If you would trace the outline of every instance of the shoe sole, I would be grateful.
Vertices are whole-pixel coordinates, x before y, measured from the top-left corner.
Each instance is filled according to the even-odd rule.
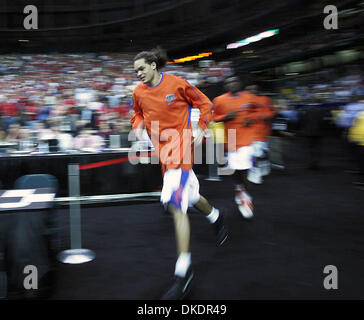
[[[239,212],[240,212],[243,217],[243,218],[247,219],[251,219],[255,216],[254,215],[253,211],[249,208],[249,210],[248,214],[245,213],[244,206],[241,205],[241,201],[240,200],[236,195],[235,198],[235,203],[237,204]]]
[[[228,237],[228,235],[227,233],[223,240],[218,243],[217,246],[222,246],[226,241]]]
[[[221,211],[220,213],[222,221],[223,227],[225,230],[225,236],[221,241],[217,242],[216,241],[216,246],[218,247],[222,245],[226,240],[228,237],[228,232],[225,225],[225,213],[224,215]]]
[[[181,297],[180,296],[179,300],[183,300],[187,295],[190,291],[191,283],[194,277],[194,272],[192,272],[184,287],[183,293]]]
[[[244,217],[242,218],[248,219],[252,219],[254,216],[253,212],[250,209],[250,213],[249,211],[247,215],[243,208],[243,206],[238,206],[238,209],[241,214]]]

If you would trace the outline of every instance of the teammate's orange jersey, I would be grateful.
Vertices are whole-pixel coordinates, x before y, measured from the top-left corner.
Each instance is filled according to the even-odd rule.
[[[236,145],[227,143],[226,146],[229,152],[235,151],[241,147],[250,145],[254,140],[255,129],[252,125],[248,126],[244,125],[244,120],[249,119],[255,120],[259,115],[255,106],[255,96],[247,91],[243,91],[234,96],[230,93],[226,93],[217,97],[213,100],[213,120],[216,122],[222,121],[227,114],[232,111],[239,111],[235,119],[229,121],[225,121],[225,136],[229,140],[228,130],[231,129],[236,130]]]
[[[267,137],[270,133],[271,129],[271,123],[272,122],[263,120],[265,118],[272,118],[275,114],[276,112],[273,106],[269,97],[265,96],[255,96],[256,106],[257,110],[259,113],[259,120],[258,118],[254,125],[255,133],[254,140],[257,141],[266,141]]]
[[[144,122],[145,127],[159,156],[163,171],[173,168],[181,168],[185,170],[190,170],[193,165],[193,146],[191,146],[192,139],[191,112],[191,108],[200,108],[200,119],[198,124],[202,129],[207,130],[211,117],[211,111],[212,103],[200,90],[190,84],[184,79],[170,74],[162,73],[162,78],[159,84],[155,87],[151,87],[141,82],[135,89],[133,93],[133,105],[135,112],[131,120],[133,129],[135,129]],[[152,125],[155,125],[158,120],[159,130],[152,130]]]

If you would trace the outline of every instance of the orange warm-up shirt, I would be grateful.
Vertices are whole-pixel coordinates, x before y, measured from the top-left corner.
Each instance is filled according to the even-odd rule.
[[[254,126],[244,126],[244,119],[251,119],[256,120],[259,114],[255,105],[256,101],[256,96],[246,91],[241,91],[234,97],[230,92],[216,97],[213,101],[213,120],[216,122],[222,121],[227,114],[232,111],[239,111],[235,119],[229,121],[225,121],[225,137],[228,137],[228,130],[231,129],[236,130],[236,145],[230,145],[226,142],[226,147],[230,153],[242,147],[247,146],[254,142],[255,132]]]
[[[263,118],[272,118],[276,114],[276,110],[273,106],[270,98],[266,96],[255,96],[256,105],[257,111],[259,114],[259,120],[258,118],[254,125],[255,131],[254,141],[265,141],[267,140],[267,136],[270,134],[271,130],[271,123],[269,120],[268,122],[263,120]]]
[[[183,78],[168,74],[162,72],[162,78],[158,86],[152,87],[140,82],[133,92],[133,107],[135,112],[132,117],[131,122],[134,130],[140,125],[144,125],[159,156],[163,173],[169,169],[181,168],[185,170],[190,170],[193,166],[193,146],[191,146],[192,138],[191,113],[191,108],[200,108],[200,118],[198,124],[202,129],[207,130],[211,117],[211,111],[212,103],[200,90],[190,84]],[[159,130],[152,130],[152,121],[158,121]],[[168,129],[174,129],[175,131],[167,130]],[[184,132],[184,128],[189,130]]]

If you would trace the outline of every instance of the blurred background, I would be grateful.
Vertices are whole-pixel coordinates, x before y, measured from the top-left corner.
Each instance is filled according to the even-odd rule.
[[[224,92],[223,81],[227,76],[238,74],[246,86],[257,85],[259,94],[270,97],[277,112],[270,136],[281,138],[279,143],[275,140],[271,155],[272,169],[278,169],[279,175],[268,177],[279,183],[282,173],[292,175],[284,197],[292,192],[298,208],[308,204],[298,195],[325,193],[335,184],[335,180],[317,179],[317,172],[302,175],[302,169],[326,170],[331,174],[340,172],[337,193],[354,196],[346,210],[354,214],[362,209],[364,151],[364,1],[283,0],[278,2],[263,0],[199,0],[45,0],[19,1],[0,0],[0,185],[2,189],[12,189],[17,178],[25,174],[51,173],[60,181],[57,196],[68,196],[67,165],[71,160],[82,164],[117,159],[133,146],[140,149],[150,147],[146,138],[145,144],[132,143],[128,138],[132,111],[132,93],[138,82],[133,67],[133,58],[138,52],[160,46],[167,51],[169,61],[164,71],[185,78],[212,99]],[[81,195],[104,195],[159,191],[161,179],[158,166],[148,165],[148,161],[138,168],[124,163],[105,174],[112,166],[81,173]],[[144,290],[129,287],[119,296],[116,289],[96,296],[80,291],[73,292],[69,282],[56,293],[55,298],[118,298],[154,299],[148,292],[159,279],[151,277]],[[279,283],[273,283],[271,295],[264,295],[254,281],[252,297],[332,298],[314,290],[292,291],[278,292]],[[238,291],[209,294],[211,287],[205,287],[193,298],[250,298],[249,293]],[[27,5],[36,6],[38,16],[37,29],[25,30],[24,21],[31,13],[23,13]],[[329,14],[323,12],[326,5],[337,6],[337,29],[325,29],[324,21]],[[229,194],[216,194],[216,181],[206,187],[211,196],[223,201]],[[301,178],[317,187],[316,193],[297,185]],[[207,165],[195,168],[200,177],[211,177]],[[363,240],[356,229],[358,237],[355,245],[362,248]],[[331,214],[342,204],[331,202]],[[354,270],[364,262],[360,253]],[[66,247],[65,241],[56,245],[56,250]],[[95,238],[85,235],[92,247]],[[65,277],[73,277],[72,272],[63,270]],[[195,110],[192,120],[195,124],[199,115]],[[353,289],[351,297],[358,297],[359,293]],[[334,236],[328,245],[333,247],[336,240]],[[316,204],[321,201],[316,197],[310,202]],[[278,195],[265,195],[269,200]],[[45,156],[54,155],[52,162]],[[252,230],[251,237],[260,233]],[[104,176],[114,177],[106,182]],[[139,211],[134,206],[129,212]],[[354,221],[348,218],[348,226]],[[57,232],[64,229],[58,225]],[[284,122],[284,127],[275,126]]]
[[[301,104],[322,103],[328,108],[325,119],[332,124],[345,105],[356,100],[363,92],[363,28],[362,23],[364,3],[359,1],[283,1],[278,4],[264,1],[232,1],[228,5],[223,1],[214,0],[198,1],[155,1],[151,0],[117,1],[86,0],[82,1],[32,1],[38,13],[37,29],[26,30],[23,26],[25,18],[32,12],[23,13],[28,1],[4,1],[0,5],[0,35],[2,45],[0,49],[0,106],[1,114],[0,139],[9,142],[31,138],[37,142],[41,137],[40,130],[59,128],[60,133],[67,132],[73,137],[63,135],[62,150],[74,148],[73,139],[87,122],[102,138],[100,148],[108,147],[110,134],[129,130],[132,91],[138,82],[133,71],[132,58],[137,52],[159,46],[167,50],[170,61],[165,71],[184,77],[202,90],[212,99],[223,92],[221,81],[233,72],[241,75],[247,85],[254,83],[259,85],[263,93],[273,98],[276,106],[297,110]],[[323,12],[326,5],[335,5],[338,10],[338,29],[325,30],[323,22],[328,15]]]

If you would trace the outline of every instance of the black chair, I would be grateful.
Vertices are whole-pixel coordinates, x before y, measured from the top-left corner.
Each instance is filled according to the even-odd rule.
[[[17,189],[23,189],[44,188],[49,188],[53,189],[53,190],[56,194],[58,191],[59,186],[58,181],[53,175],[49,174],[28,174],[30,175],[25,175],[20,177],[15,181],[14,188]]]
[[[28,212],[21,212],[15,213],[14,231],[9,243],[10,247],[5,258],[7,267],[8,279],[8,299],[40,299],[48,298],[52,291],[54,285],[56,270],[56,254],[60,250],[59,241],[59,224],[57,220],[55,206],[48,208],[50,209]],[[47,174],[32,174],[19,177],[15,182],[14,189],[26,189],[49,188],[57,195],[58,189],[58,181],[53,175]],[[37,266],[38,270],[38,290],[24,290],[21,279],[25,275],[21,273],[25,261]]]

